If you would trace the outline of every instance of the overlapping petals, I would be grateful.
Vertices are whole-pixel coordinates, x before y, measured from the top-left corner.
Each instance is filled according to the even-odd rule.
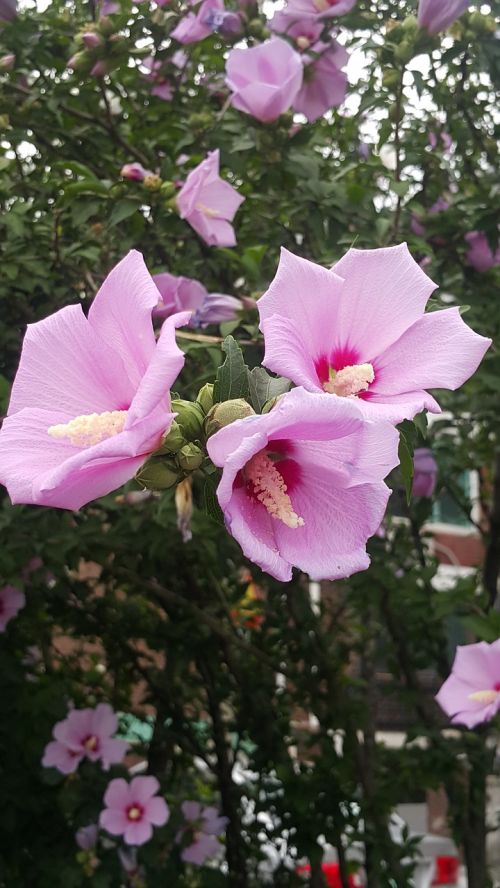
[[[290,108],[302,85],[303,73],[303,65],[300,55],[283,39],[275,37],[251,48],[235,48],[229,54],[226,66],[226,82],[232,94],[232,106],[250,115],[265,123],[275,121],[282,113]]]
[[[238,208],[244,200],[237,190],[219,176],[219,149],[209,153],[205,159],[189,174],[185,183],[177,196],[177,205],[181,218],[186,220],[208,245],[230,247],[236,244],[235,233],[231,223]]]
[[[444,683],[436,697],[438,703],[453,723],[464,725],[471,728],[491,719],[500,711],[500,639],[490,644],[483,642],[457,647],[451,675]]]

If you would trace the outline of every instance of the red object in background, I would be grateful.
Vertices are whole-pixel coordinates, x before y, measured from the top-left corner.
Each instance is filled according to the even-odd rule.
[[[328,888],[342,888],[339,872],[339,866],[335,863],[324,863],[322,866],[322,871],[324,874]],[[357,875],[351,875],[349,878],[349,888],[362,888],[362,883]],[[297,867],[295,871],[299,874],[304,873],[310,873],[310,865],[308,864]]]
[[[459,867],[459,861],[457,857],[447,856],[441,856],[436,858],[436,874],[432,883],[433,886],[444,885],[458,885]]]

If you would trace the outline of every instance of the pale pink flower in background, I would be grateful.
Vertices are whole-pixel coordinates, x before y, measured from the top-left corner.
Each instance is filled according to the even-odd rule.
[[[314,122],[328,110],[341,104],[345,98],[347,86],[347,75],[341,69],[347,64],[348,55],[345,49],[334,41],[327,48],[322,50],[317,57],[309,56],[304,67],[304,76],[302,86],[293,102],[293,107],[295,111],[303,113],[310,123]]]
[[[323,29],[323,23],[309,18],[298,20],[291,19],[286,15],[284,11],[278,11],[274,15],[270,23],[270,29],[277,33],[284,33],[295,41],[298,50],[302,52],[308,49],[319,40]]]
[[[103,42],[102,37],[94,31],[86,31],[81,34],[81,38],[85,46],[90,49],[99,47]]]
[[[206,243],[213,246],[233,247],[236,243],[235,233],[231,223],[238,208],[245,198],[234,188],[220,177],[219,172],[220,153],[218,149],[211,152],[188,176],[176,199],[180,217],[186,220]]]
[[[173,96],[173,88],[170,82],[166,80],[163,80],[156,83],[151,89],[151,95],[152,95],[161,99],[164,101],[171,101]]]
[[[125,164],[121,169],[120,174],[122,177],[132,181],[143,181],[148,176],[153,175],[153,172],[144,168],[139,162],[132,162],[134,163]]]
[[[438,475],[438,466],[432,451],[430,448],[416,448],[413,456],[414,468],[414,474],[412,492],[413,496],[420,497],[432,497],[435,491]]]
[[[10,584],[0,588],[0,632],[4,632],[9,621],[16,616],[21,609],[25,606],[25,596],[23,592]]]
[[[17,14],[17,0],[0,0],[0,21],[10,21],[14,19]]]
[[[462,724],[471,729],[483,722],[490,720],[500,711],[500,639],[490,644],[483,642],[457,647],[451,674],[445,681],[436,697],[438,703],[454,724]]]
[[[181,852],[181,859],[186,863],[202,866],[206,860],[212,857],[220,850],[221,846],[217,837],[225,831],[228,818],[220,815],[215,807],[203,805],[196,801],[184,801],[181,806],[182,813],[186,822],[185,826],[180,830],[176,837],[176,842],[183,842],[188,835],[192,840],[191,844],[186,845]]]
[[[195,14],[191,12],[182,18],[170,35],[172,37],[182,44],[190,44],[201,40],[213,33],[213,29],[210,23],[210,14],[214,12],[224,12],[224,5],[222,0],[203,0]]]
[[[227,38],[231,38],[237,36],[242,33],[243,23],[241,15],[231,11],[210,9],[204,18],[204,23],[214,32],[218,33]]]
[[[345,398],[329,398],[297,388],[281,397],[269,414],[251,416],[228,425],[209,438],[207,448],[212,461],[224,470],[217,492],[228,531],[236,538],[246,556],[278,580],[290,581],[294,565],[317,580],[347,577],[370,566],[365,543],[377,530],[383,518],[390,491],[382,480],[398,463],[398,433],[390,423],[366,421],[356,403]]]
[[[466,254],[466,262],[476,270],[481,273],[485,272],[496,266],[500,265],[500,243],[494,254],[486,235],[483,231],[471,231],[464,236],[468,246]]]
[[[181,69],[185,67],[189,59],[187,54],[183,49],[178,49],[173,54],[171,59],[172,63],[178,68]]]
[[[300,55],[282,38],[275,37],[251,48],[233,48],[229,54],[226,64],[226,83],[232,94],[231,101],[233,107],[248,114],[265,123],[275,121],[282,113],[290,108],[300,89],[303,77],[303,67]]]
[[[170,408],[169,389],[184,364],[184,356],[175,343],[175,328],[189,322],[189,313],[175,314],[164,323],[160,337],[156,342],[151,314],[158,302],[158,291],[139,252],[131,251],[109,274],[95,298],[86,318],[80,305],[67,306],[44,320],[28,326],[18,371],[12,389],[8,413],[0,432],[0,480],[7,488],[13,503],[29,503],[73,509],[114,490],[130,479],[158,446],[174,418]]]
[[[100,7],[100,16],[106,16],[120,12],[120,3],[113,0],[102,0]]]
[[[101,812],[99,820],[100,826],[113,835],[123,835],[124,841],[130,845],[142,845],[151,839],[153,832],[153,826],[163,826],[169,820],[169,810],[165,800],[157,795],[160,786],[156,778],[151,776],[137,776],[129,783],[124,779],[120,778],[112,780],[109,784],[104,797],[105,809]]]
[[[5,55],[0,58],[0,71],[11,71],[15,64],[15,54],[11,53]]]
[[[425,28],[429,33],[433,35],[448,28],[451,24],[463,14],[470,5],[470,0],[419,0],[418,13],[418,23],[421,28]]]
[[[458,307],[424,314],[426,303],[436,286],[412,258],[405,243],[394,247],[369,250],[350,249],[330,271],[283,249],[277,273],[268,290],[257,303],[265,345],[264,365],[309,390],[353,398],[368,417],[399,422],[425,409],[439,414],[440,406],[427,392],[428,388],[456,389],[474,373],[492,341],[475,333],[463,322]]]
[[[418,236],[425,237],[427,234],[427,230],[423,222],[422,216],[414,211],[411,215],[410,228],[413,233]],[[427,216],[432,216],[445,211],[450,208],[450,202],[445,197],[441,196],[426,210]]]
[[[107,73],[108,69],[108,64],[106,60],[98,60],[93,66],[89,72],[91,76],[98,77],[102,77]]]
[[[341,16],[351,11],[357,0],[290,0],[280,12],[280,15],[284,18],[294,21],[311,18],[319,20]]]
[[[167,317],[177,311],[192,311],[190,325],[194,327],[204,327],[212,323],[221,323],[235,318],[237,312],[242,306],[240,300],[227,294],[209,293],[199,281],[181,276],[175,276],[165,272],[152,276],[161,296],[161,301],[152,315],[161,318]]]
[[[143,60],[142,65],[146,70],[143,77],[152,82],[151,94],[165,101],[170,101],[173,96],[173,87],[169,80],[163,75],[162,71],[164,66],[162,61],[149,56]]]
[[[99,829],[97,824],[91,824],[89,825],[78,829],[75,835],[75,839],[77,844],[82,850],[89,851],[95,848],[97,844]]]
[[[53,767],[65,774],[71,773],[77,769],[81,761],[86,758],[93,762],[101,761],[104,770],[108,770],[111,765],[121,762],[129,747],[127,741],[112,739],[118,728],[118,720],[110,705],[102,703],[94,709],[71,710],[66,718],[55,725],[53,731],[54,740],[49,742],[45,749],[42,763],[43,767]]]

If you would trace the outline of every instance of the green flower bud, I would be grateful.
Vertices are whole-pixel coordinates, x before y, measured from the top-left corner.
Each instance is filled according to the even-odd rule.
[[[172,401],[172,411],[177,414],[176,421],[184,437],[188,441],[192,441],[199,440],[203,434],[203,428],[204,414],[202,408],[197,402],[193,402],[180,399],[176,399]]]
[[[115,23],[111,17],[107,16],[103,16],[99,18],[98,27],[100,32],[105,36],[110,36],[115,33],[116,29]]]
[[[154,192],[160,190],[162,185],[162,179],[158,175],[152,174],[144,177],[143,184],[144,188],[149,191]]]
[[[251,36],[258,38],[265,39],[270,36],[270,31],[265,25],[260,18],[255,18],[250,21],[248,25],[248,31]]]
[[[403,30],[410,34],[417,34],[419,27],[417,17],[414,15],[409,15],[403,20],[402,25]]]
[[[382,84],[385,88],[390,89],[396,88],[400,80],[400,76],[399,72],[393,69],[386,69],[382,75]]]
[[[190,115],[188,119],[188,126],[195,130],[205,129],[211,126],[213,122],[213,119],[211,115],[205,112],[195,112]]]
[[[144,464],[135,476],[138,484],[145,489],[156,490],[164,490],[173,487],[181,480],[183,473],[179,469],[174,460],[162,457],[152,457]]]
[[[164,181],[161,186],[160,190],[163,197],[168,198],[174,196],[176,192],[176,188],[173,182],[169,181]]]
[[[160,448],[156,451],[156,455],[168,453],[177,453],[186,442],[186,440],[177,422],[174,420],[168,432],[163,438]]]
[[[394,53],[395,57],[399,62],[406,63],[413,57],[414,53],[414,45],[412,41],[408,39],[404,39],[399,46],[397,46]]]
[[[230,424],[235,421],[255,414],[255,412],[249,403],[241,398],[223,402],[215,405],[211,409],[208,414],[205,421],[205,432],[207,438],[214,434],[222,428]]]
[[[199,391],[196,399],[197,402],[201,407],[205,415],[209,412],[213,405],[213,395],[214,385],[210,383],[206,383]]]
[[[188,443],[178,452],[176,460],[180,468],[187,472],[191,472],[200,467],[205,457],[204,452],[196,445],[192,443]]]

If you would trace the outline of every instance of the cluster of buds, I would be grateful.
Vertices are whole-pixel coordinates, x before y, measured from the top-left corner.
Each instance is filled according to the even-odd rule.
[[[75,42],[78,48],[68,61],[68,67],[74,71],[86,75],[100,77],[114,69],[126,58],[128,51],[128,45],[125,36],[115,32],[115,25],[111,19],[104,16],[99,19],[97,23],[88,25],[76,35]]]

